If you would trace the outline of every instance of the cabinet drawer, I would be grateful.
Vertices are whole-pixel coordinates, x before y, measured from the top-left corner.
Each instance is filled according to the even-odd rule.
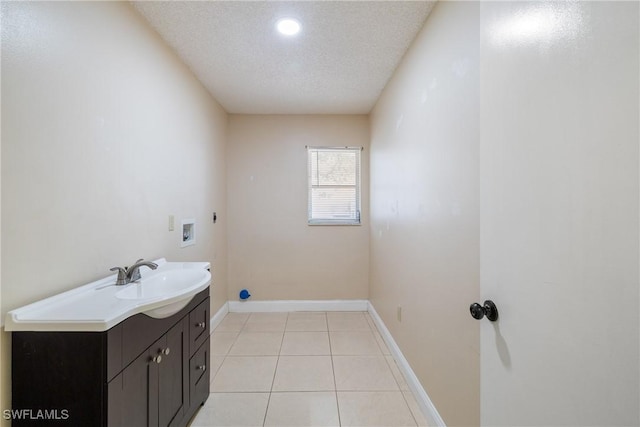
[[[190,360],[189,382],[190,396],[190,406],[192,407],[202,404],[206,399],[209,393],[210,369],[209,365],[210,359],[208,336],[204,343],[196,352]]]
[[[194,354],[208,338],[209,334],[209,325],[210,321],[209,316],[209,298],[206,298],[203,302],[198,305],[189,315],[190,326],[189,331],[189,339],[190,357]]]

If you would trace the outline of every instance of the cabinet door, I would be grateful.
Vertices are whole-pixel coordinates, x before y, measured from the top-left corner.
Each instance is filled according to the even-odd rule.
[[[108,384],[108,427],[158,427],[158,380],[160,363],[154,358],[158,353],[158,349],[166,348],[166,336],[162,338],[152,345],[149,350],[143,353]]]
[[[169,330],[166,335],[166,345],[162,350],[162,361],[159,365],[158,387],[159,409],[159,427],[172,427],[180,425],[184,416],[188,400],[188,337],[187,322],[185,318]]]

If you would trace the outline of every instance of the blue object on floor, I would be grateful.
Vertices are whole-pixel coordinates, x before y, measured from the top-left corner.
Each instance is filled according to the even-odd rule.
[[[249,298],[251,296],[248,290],[246,289],[244,289],[240,291],[239,296],[241,300],[245,300]]]

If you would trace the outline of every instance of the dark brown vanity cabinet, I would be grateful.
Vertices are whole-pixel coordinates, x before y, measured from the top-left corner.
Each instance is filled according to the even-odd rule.
[[[14,332],[12,336],[12,410],[30,409],[29,416],[11,423],[15,426],[34,426],[55,425],[109,427],[184,427],[209,395],[209,291],[207,289],[195,296],[185,308],[167,319],[156,319],[140,314],[131,317],[105,332]],[[45,419],[33,419],[39,414],[52,415]]]

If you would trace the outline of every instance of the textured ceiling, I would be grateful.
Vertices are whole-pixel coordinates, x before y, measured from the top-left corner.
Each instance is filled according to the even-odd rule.
[[[370,111],[409,45],[423,25],[434,3],[429,1],[142,1],[133,2],[134,6],[176,52],[228,112],[251,114],[365,114]],[[282,17],[294,17],[302,23],[302,30],[297,37],[285,37],[275,31],[275,22]]]

